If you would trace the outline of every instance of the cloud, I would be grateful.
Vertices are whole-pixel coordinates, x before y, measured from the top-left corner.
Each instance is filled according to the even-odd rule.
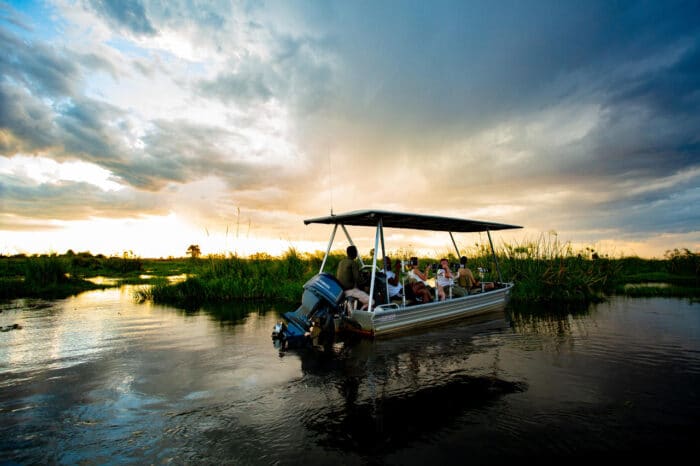
[[[3,226],[10,229],[14,225],[21,225],[25,219],[44,220],[60,219],[65,221],[86,219],[94,217],[131,217],[143,215],[166,215],[172,206],[168,204],[163,204],[161,199],[149,194],[130,190],[116,191],[105,191],[91,184],[84,182],[31,183],[26,180],[13,176],[4,176],[0,186],[3,196],[3,215],[13,215],[13,219]]]
[[[111,24],[118,28],[124,28],[134,34],[150,36],[156,34],[156,30],[147,17],[143,2],[139,0],[90,0],[89,4],[98,14],[106,19]]]
[[[227,73],[219,76],[215,79],[202,82],[199,86],[203,94],[227,103],[231,101],[244,103],[269,100],[273,94],[265,83],[265,78],[262,73],[253,70],[251,71],[240,71],[236,73]]]
[[[33,152],[34,150],[47,148],[53,144],[54,125],[52,115],[43,102],[24,89],[4,82],[0,82],[0,150],[2,154],[12,154],[22,152]]]
[[[117,1],[84,0],[76,5],[58,3],[38,34],[35,17],[5,8],[0,34],[0,112],[0,154],[8,158],[34,154],[60,161],[81,160],[104,168],[126,188],[119,192],[105,192],[64,180],[37,186],[22,178],[3,180],[7,203],[20,214],[22,195],[51,210],[51,195],[66,205],[52,211],[71,218],[94,214],[74,201],[84,195],[101,215],[139,215],[139,201],[149,213],[155,204],[177,208],[204,223],[225,220],[226,212],[241,206],[254,216],[258,229],[281,234],[271,212],[285,211],[300,216],[325,212],[332,203],[337,211],[371,207],[466,216],[483,215],[492,219],[597,237],[602,234],[639,238],[663,233],[690,234],[697,229],[697,216],[687,207],[697,201],[700,107],[700,8],[696,2],[587,2],[575,5],[559,2],[402,2],[274,2],[270,3]],[[110,201],[126,210],[108,210]],[[27,210],[41,217],[37,207]]]

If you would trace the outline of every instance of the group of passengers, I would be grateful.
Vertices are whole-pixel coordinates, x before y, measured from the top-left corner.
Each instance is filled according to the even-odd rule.
[[[417,257],[412,257],[410,261],[411,268],[408,274],[413,293],[417,297],[423,302],[429,301],[434,299],[436,294],[438,299],[442,301],[448,298],[456,298],[466,296],[471,292],[478,289],[488,290],[495,288],[493,283],[484,283],[482,289],[482,283],[474,277],[473,273],[467,266],[467,257],[461,256],[459,268],[454,273],[450,268],[448,260],[445,258],[440,259],[435,278],[435,287],[431,287],[427,282],[431,268],[428,264],[423,272],[419,269]]]
[[[407,274],[409,290],[405,293],[400,279],[402,263],[397,260],[392,267],[390,256],[384,256],[384,272],[386,279],[389,299],[402,299],[404,295],[413,297],[417,301],[425,303],[435,300],[436,295],[441,302],[449,297],[453,298],[467,296],[471,290],[482,289],[494,289],[494,283],[482,283],[476,279],[466,264],[468,259],[463,255],[460,259],[460,265],[456,272],[451,271],[447,258],[442,258],[436,271],[435,286],[429,286],[428,281],[431,268],[428,264],[424,271],[419,270],[418,257],[410,257],[410,269]],[[358,255],[356,247],[352,245],[346,248],[347,257],[341,260],[338,266],[336,275],[344,290],[345,296],[357,299],[362,305],[362,309],[367,309],[369,305],[369,294],[359,288],[360,276],[360,271],[357,259]]]

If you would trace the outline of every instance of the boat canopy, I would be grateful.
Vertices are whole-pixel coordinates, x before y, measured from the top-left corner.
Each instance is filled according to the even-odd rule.
[[[520,226],[466,219],[406,213],[376,210],[361,210],[346,213],[304,220],[305,225],[313,223],[358,226],[376,227],[380,219],[384,228],[393,228],[423,230],[455,232],[479,232],[523,228]]]

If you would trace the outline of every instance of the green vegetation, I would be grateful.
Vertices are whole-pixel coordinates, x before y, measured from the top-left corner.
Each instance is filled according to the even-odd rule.
[[[99,286],[87,281],[71,276],[69,272],[69,262],[66,257],[54,255],[46,255],[30,258],[14,258],[0,261],[0,298],[31,297],[45,297],[52,298],[63,297],[91,289],[99,288]]]
[[[124,283],[150,283],[161,280],[164,276],[186,273],[191,265],[185,260],[143,260],[125,252],[124,257],[106,257],[102,255],[94,256],[87,252],[75,253],[69,250],[65,255],[56,254],[28,256],[22,255],[8,256],[0,256],[0,299],[10,299],[24,297],[58,298],[70,296],[84,291],[106,287],[106,285],[96,284],[86,279],[101,276],[119,278],[117,285]],[[154,277],[143,276],[148,274]]]
[[[700,255],[684,250],[667,251],[664,260],[629,257],[615,259],[601,256],[591,248],[576,252],[568,244],[562,245],[550,236],[549,240],[541,239],[537,242],[515,247],[505,246],[502,268],[504,276],[515,281],[517,285],[512,296],[513,302],[542,303],[583,303],[601,301],[608,295],[615,294],[639,297],[666,296],[694,298],[700,297]]]
[[[170,304],[187,308],[203,304],[239,300],[249,301],[258,300],[271,300],[294,301],[299,298],[302,284],[316,273],[321,261],[315,268],[316,260],[303,257],[291,247],[281,259],[264,254],[258,254],[248,258],[212,256],[203,260],[191,259],[197,263],[198,273],[176,284],[161,283],[138,292],[138,299]]]
[[[69,251],[63,255],[24,256],[0,257],[0,298],[31,297],[61,297],[104,286],[85,279],[100,276],[118,278],[116,285],[127,283],[152,285],[141,289],[137,294],[138,299],[170,304],[184,308],[196,307],[206,303],[223,303],[231,301],[277,301],[298,302],[303,283],[319,271],[323,253],[302,254],[291,248],[281,257],[258,254],[248,258],[218,256],[198,257],[190,252],[190,258],[142,259],[126,253],[121,257],[109,257]],[[599,301],[612,294],[643,297],[654,296],[669,296],[696,299],[700,296],[700,255],[686,249],[669,251],[663,259],[619,258],[602,257],[591,248],[574,252],[569,244],[559,245],[555,234],[531,243],[504,246],[498,252],[498,263],[504,279],[516,281],[511,300],[516,303],[574,305]],[[497,280],[497,267],[487,247],[479,246],[470,252],[468,265],[477,276],[479,268],[487,268],[483,280]],[[345,253],[341,251],[330,255],[324,270],[334,272]],[[398,251],[392,258],[407,258],[410,252]],[[435,262],[437,258],[422,258],[421,266]],[[178,275],[182,280],[173,283],[166,278]],[[449,256],[451,262],[457,262],[456,256]]]

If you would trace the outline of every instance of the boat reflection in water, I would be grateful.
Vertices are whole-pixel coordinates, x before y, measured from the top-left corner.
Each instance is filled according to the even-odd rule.
[[[462,321],[457,325],[439,327],[432,331],[374,340],[355,338],[336,345],[333,352],[320,352],[305,350],[299,353],[305,378],[304,383],[311,388],[317,386],[327,399],[325,406],[315,404],[303,413],[303,423],[309,431],[315,433],[316,441],[320,446],[368,454],[388,453],[440,433],[474,413],[479,416],[482,408],[496,402],[505,395],[524,391],[528,387],[522,382],[505,380],[499,377],[499,363],[500,343],[497,336],[509,328],[503,310]],[[329,384],[337,390],[328,392]]]

